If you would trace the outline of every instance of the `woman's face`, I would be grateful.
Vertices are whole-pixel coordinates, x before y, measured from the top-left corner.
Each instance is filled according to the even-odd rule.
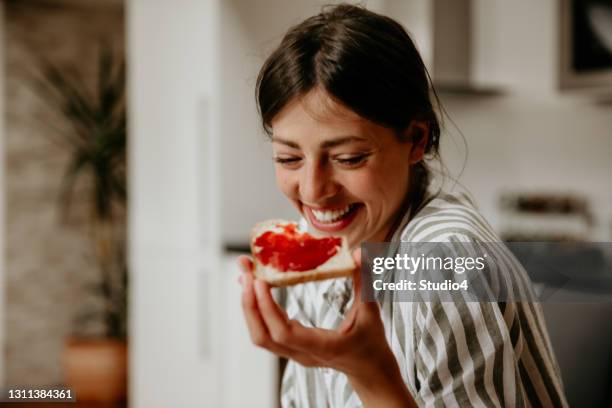
[[[422,148],[411,143],[399,141],[393,130],[383,127],[364,119],[349,109],[332,101],[324,92],[314,91],[288,105],[272,120],[272,140],[277,184],[308,222],[312,230],[322,235],[329,234],[346,236],[352,248],[366,241],[383,241],[399,213],[408,189],[411,165],[422,158]]]

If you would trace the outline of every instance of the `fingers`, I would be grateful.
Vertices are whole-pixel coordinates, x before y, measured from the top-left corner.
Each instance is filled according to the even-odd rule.
[[[254,270],[254,265],[252,260],[249,256],[243,255],[239,257],[238,258],[238,263],[240,268],[242,272],[238,277],[238,281],[241,285],[242,283],[242,276],[247,273],[252,273]]]
[[[288,318],[284,310],[279,307],[274,300],[267,283],[253,278],[253,265],[250,257],[240,257],[239,264],[244,273],[240,276],[243,289],[242,296],[242,304],[243,312],[251,340],[254,344],[281,356],[292,359],[305,366],[328,366],[338,353],[342,344],[343,337],[341,332],[337,331],[306,327],[297,322]],[[314,350],[320,351],[316,356],[311,352]]]
[[[267,327],[258,306],[253,286],[253,279],[251,274],[247,273],[243,275],[242,287],[243,285],[242,302],[243,312],[251,340],[256,345],[266,349],[274,353],[283,357],[292,359],[303,362],[304,365],[308,364],[308,360],[294,351],[275,343],[271,338]]]
[[[286,343],[290,334],[290,329],[287,317],[284,311],[280,309],[272,297],[269,286],[266,282],[257,279],[254,283],[258,307],[261,313],[264,322],[269,330],[272,340],[277,343]]]
[[[306,328],[297,321],[289,320],[285,313],[276,303],[271,295],[269,287],[264,281],[255,281],[255,289],[257,301],[257,305],[272,340],[277,344],[294,349],[304,351],[311,351],[314,347],[320,348],[323,343],[330,340],[333,335],[333,331],[313,328]]]
[[[242,286],[243,290],[241,299],[242,303],[243,312],[252,342],[257,345],[262,346],[267,335],[267,330],[259,312],[253,289],[253,280],[251,274],[244,274],[242,281]]]
[[[322,351],[323,360],[318,360],[319,365],[327,363],[330,357],[334,355],[340,339],[339,332],[323,329],[306,327],[294,320],[289,320],[285,313],[276,303],[271,295],[269,287],[264,281],[255,281],[255,289],[258,307],[265,325],[273,342],[279,346],[305,354],[309,354],[314,350]]]
[[[249,256],[243,255],[238,258],[238,262],[241,269],[244,273],[253,272],[254,270],[254,265],[252,260]]]

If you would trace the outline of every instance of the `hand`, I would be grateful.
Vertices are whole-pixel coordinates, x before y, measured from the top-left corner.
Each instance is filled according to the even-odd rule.
[[[414,403],[402,380],[396,360],[386,340],[377,302],[363,302],[361,298],[360,250],[353,253],[357,267],[353,273],[354,287],[354,301],[344,320],[336,330],[305,327],[297,321],[289,319],[286,314],[274,301],[267,283],[253,278],[253,263],[249,257],[243,256],[238,260],[244,273],[239,277],[243,287],[242,300],[242,307],[252,342],[256,345],[286,358],[291,359],[306,367],[328,367],[345,373],[364,404],[373,406],[382,402],[389,404],[396,401],[399,407]]]

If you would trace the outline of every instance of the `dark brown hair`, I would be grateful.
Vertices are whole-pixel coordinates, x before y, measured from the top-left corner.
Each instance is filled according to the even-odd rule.
[[[265,131],[270,135],[272,119],[291,101],[318,87],[324,89],[331,98],[368,120],[395,130],[400,139],[413,121],[422,121],[428,125],[428,139],[425,152],[430,156],[438,156],[440,132],[440,123],[432,102],[432,96],[439,103],[426,68],[414,44],[406,30],[395,20],[354,5],[343,4],[324,7],[322,12],[289,29],[279,45],[266,60],[258,75],[256,89],[256,100]],[[429,170],[422,160],[413,167],[411,182],[412,201],[423,194],[429,183]],[[418,138],[424,135],[411,135]]]

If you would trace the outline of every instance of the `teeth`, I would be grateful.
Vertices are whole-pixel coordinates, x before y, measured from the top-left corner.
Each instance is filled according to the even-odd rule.
[[[349,212],[352,207],[351,205],[347,205],[347,206],[341,209],[331,211],[327,211],[311,210],[316,219],[321,222],[328,222],[326,223],[334,222],[338,220],[344,216],[348,212]]]

